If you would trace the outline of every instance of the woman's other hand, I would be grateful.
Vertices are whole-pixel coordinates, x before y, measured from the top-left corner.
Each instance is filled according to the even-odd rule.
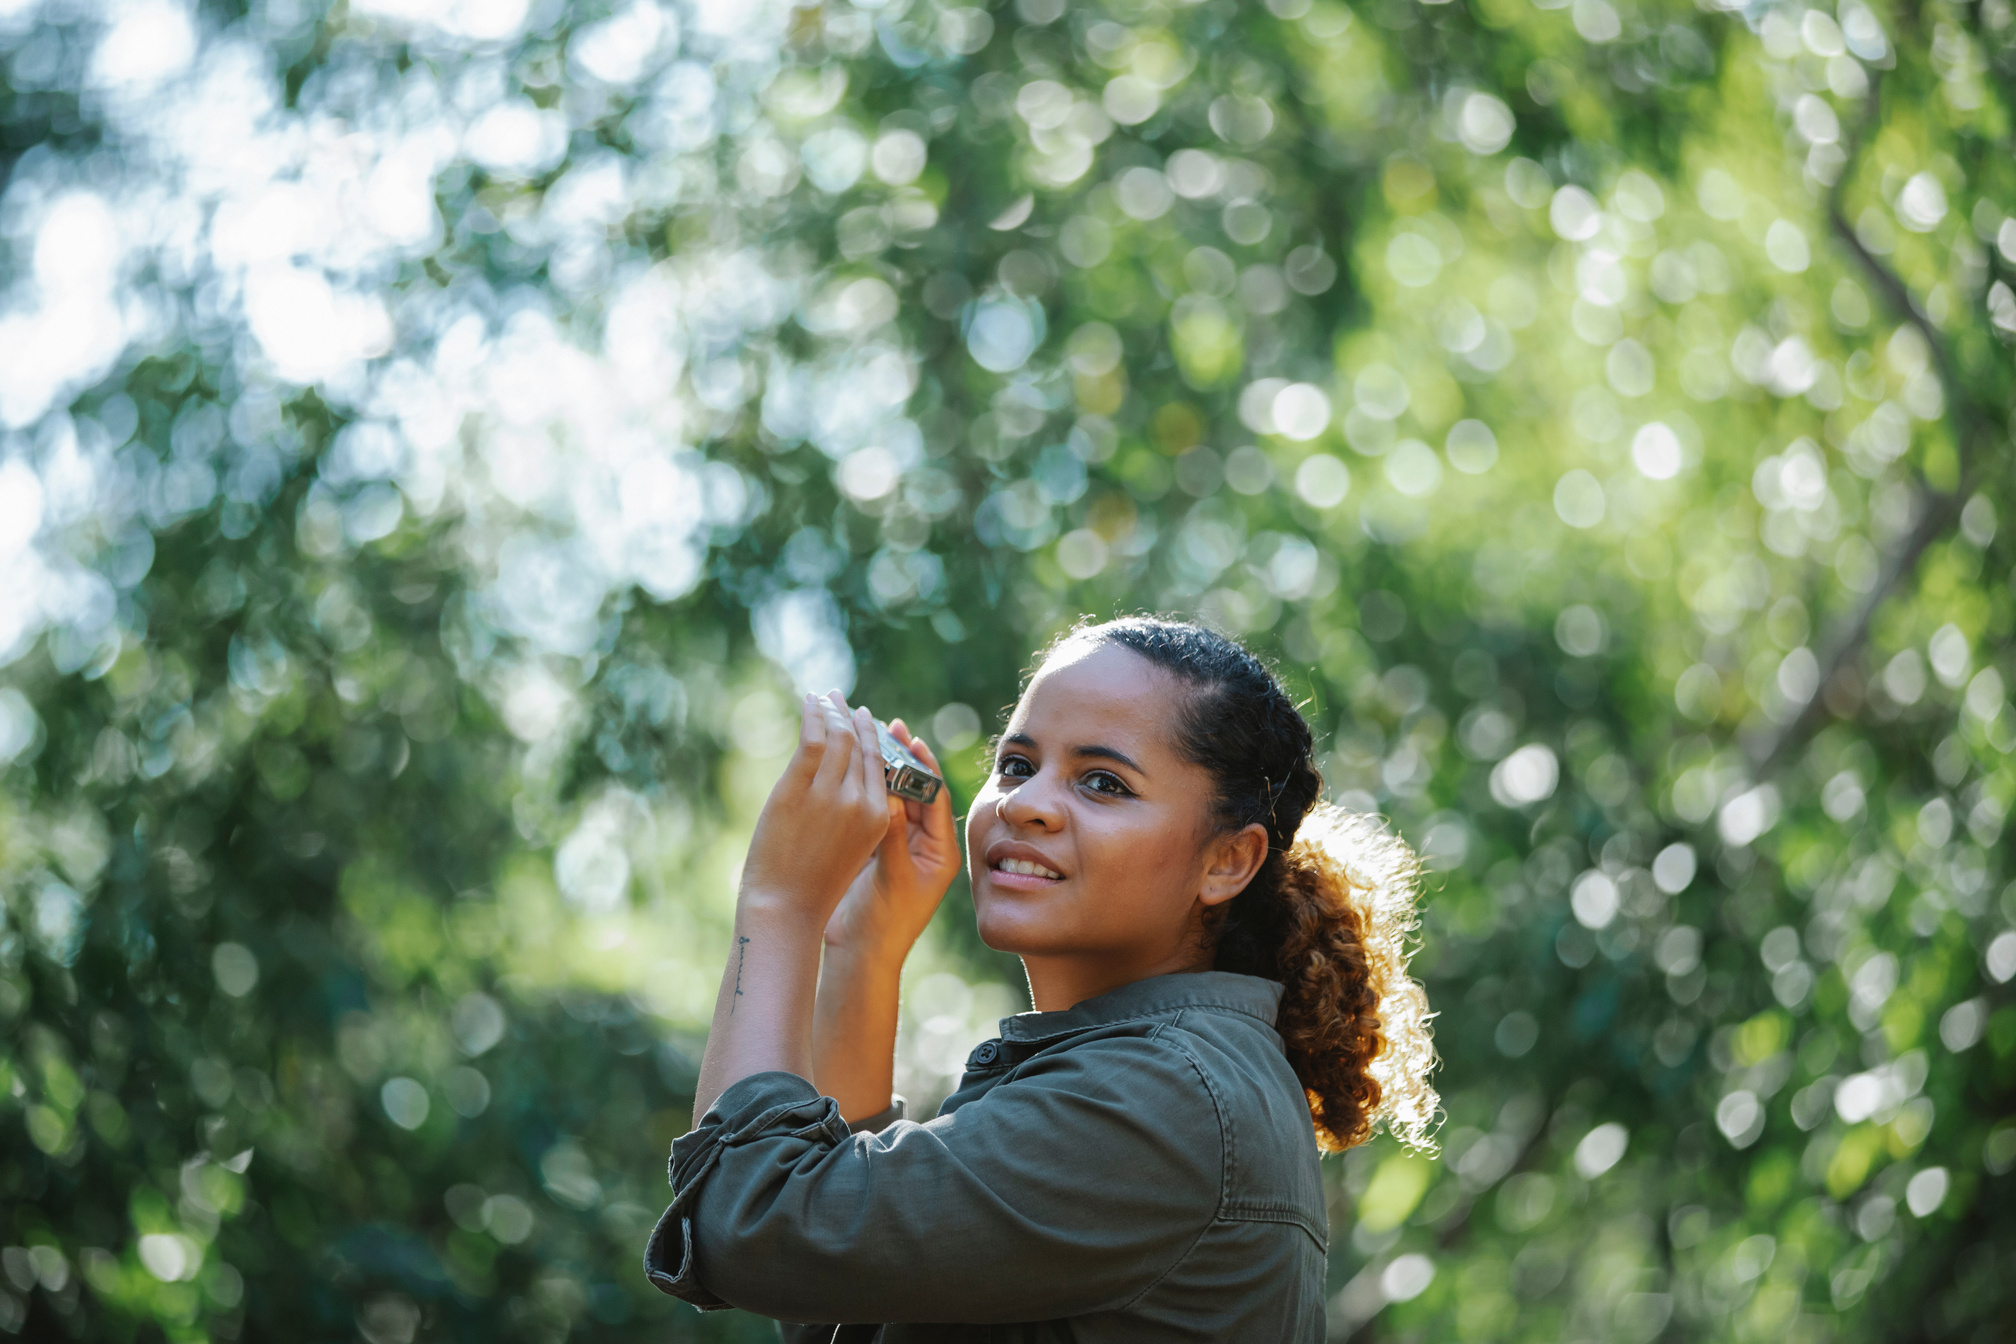
[[[802,702],[800,744],[772,791],[757,822],[742,877],[741,903],[824,922],[891,831],[892,815],[873,718],[865,708],[850,710],[837,690],[824,699],[807,695]]]
[[[929,806],[885,792],[888,828],[875,854],[849,887],[825,927],[826,947],[864,953],[888,952],[900,958],[922,933],[962,864],[948,786],[942,788]],[[945,775],[930,748],[899,719],[890,722],[890,731],[942,779]]]

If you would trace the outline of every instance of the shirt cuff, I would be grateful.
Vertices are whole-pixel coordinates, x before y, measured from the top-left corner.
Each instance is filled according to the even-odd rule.
[[[837,1146],[847,1141],[850,1131],[833,1099],[821,1096],[809,1081],[789,1072],[771,1071],[751,1075],[726,1088],[694,1130],[674,1141],[667,1169],[674,1196],[652,1233],[644,1255],[644,1272],[654,1286],[705,1311],[731,1307],[699,1282],[694,1253],[691,1210],[724,1148],[764,1139],[780,1137],[826,1141],[822,1146]]]
[[[849,1126],[850,1133],[861,1134],[876,1134],[898,1121],[907,1118],[907,1100],[899,1094],[892,1094],[892,1103],[886,1110],[853,1122]]]

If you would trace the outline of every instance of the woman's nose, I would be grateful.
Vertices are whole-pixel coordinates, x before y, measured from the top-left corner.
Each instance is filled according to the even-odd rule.
[[[1047,772],[1040,773],[1022,781],[1014,788],[1004,792],[998,805],[998,815],[1011,826],[1041,829],[1054,831],[1061,828],[1063,820],[1061,800]]]

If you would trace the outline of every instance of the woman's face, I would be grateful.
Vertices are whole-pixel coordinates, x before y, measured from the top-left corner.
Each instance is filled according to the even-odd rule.
[[[1211,825],[1212,781],[1203,769],[1178,755],[1173,736],[1186,693],[1175,679],[1122,645],[1089,643],[1060,648],[1034,677],[1007,726],[990,779],[975,799],[967,820],[969,866],[980,935],[993,948],[1030,957],[1096,957],[1152,968],[1159,957],[1194,955],[1203,904],[1227,898],[1248,881],[1265,851],[1264,832],[1250,863],[1235,863],[1228,892],[1222,840]]]

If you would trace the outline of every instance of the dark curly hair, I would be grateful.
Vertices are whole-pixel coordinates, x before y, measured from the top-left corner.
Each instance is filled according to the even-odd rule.
[[[1289,1060],[1308,1097],[1320,1148],[1336,1152],[1366,1140],[1381,1121],[1406,1142],[1425,1148],[1439,1102],[1427,1078],[1434,1064],[1425,994],[1406,973],[1418,861],[1373,818],[1352,815],[1323,802],[1312,730],[1269,667],[1239,643],[1205,627],[1166,618],[1130,617],[1072,628],[1046,650],[1089,641],[1122,645],[1192,690],[1174,731],[1179,752],[1206,771],[1216,783],[1214,822],[1228,832],[1258,822],[1267,829],[1268,856],[1243,892],[1213,910],[1205,928],[1217,969],[1273,979],[1285,987],[1277,1025]]]

